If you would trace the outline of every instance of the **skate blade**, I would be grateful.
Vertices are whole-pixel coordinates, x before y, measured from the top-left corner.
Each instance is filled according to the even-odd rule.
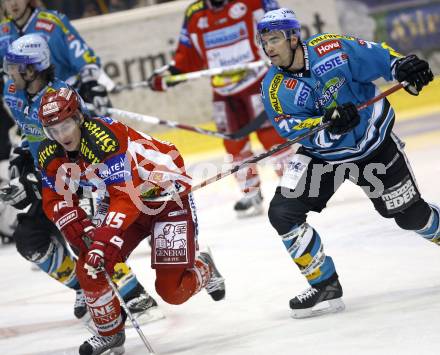
[[[139,325],[143,325],[151,323],[165,318],[165,316],[161,310],[157,307],[153,307],[151,308],[150,308],[146,311],[138,315],[136,313],[134,316]],[[126,323],[126,327],[128,328],[132,328],[133,326],[132,322],[128,319],[127,319]]]
[[[115,347],[106,351],[101,354],[105,355],[121,355],[125,353],[125,349],[124,346],[119,346],[121,347]]]
[[[299,309],[291,310],[291,317],[296,319],[309,318],[319,316],[326,314],[341,312],[345,309],[345,305],[341,298],[337,298],[339,299],[335,299],[322,302],[328,302],[328,306],[323,308],[315,309],[311,308],[305,309]],[[320,303],[318,306],[322,304]]]
[[[264,214],[264,209],[261,205],[260,207],[252,207],[247,210],[243,211],[236,211],[237,218],[240,219],[244,219],[257,216]]]

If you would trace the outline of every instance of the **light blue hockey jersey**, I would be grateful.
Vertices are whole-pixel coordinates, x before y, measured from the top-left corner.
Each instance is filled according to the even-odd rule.
[[[272,65],[262,83],[262,97],[266,111],[273,125],[281,136],[291,140],[320,124],[324,109],[349,102],[359,105],[379,94],[378,88],[371,82],[381,77],[389,81],[394,79],[392,68],[394,62],[402,56],[387,45],[362,40],[352,37],[333,34],[320,34],[310,38],[302,43],[305,55],[305,71],[297,73],[290,73]],[[300,142],[311,155],[332,163],[340,163],[364,159],[381,144],[392,128],[394,121],[394,112],[387,100],[384,99],[360,111],[361,121],[353,130],[343,135],[333,135],[324,130]]]
[[[22,29],[18,29],[12,20],[6,19],[0,22],[0,52],[1,58],[3,58],[10,43],[23,35],[28,34],[37,33],[43,36],[48,42],[51,54],[51,62],[55,67],[55,74],[57,78],[65,81],[78,75],[81,70],[85,65],[92,64],[100,65],[99,59],[95,54],[93,50],[89,48],[85,42],[72,25],[66,16],[55,11],[45,10],[37,8],[33,12],[28,21]]]
[[[35,165],[38,168],[37,155],[38,149],[42,141],[47,138],[44,133],[42,126],[38,118],[38,112],[43,95],[47,92],[54,91],[67,86],[67,84],[60,80],[56,79],[41,90],[33,98],[29,97],[25,90],[17,90],[15,85],[12,80],[8,80],[4,87],[4,99],[11,111],[15,121],[20,128],[23,139],[22,146],[28,147],[34,159]],[[82,111],[87,113],[85,106],[82,102]]]

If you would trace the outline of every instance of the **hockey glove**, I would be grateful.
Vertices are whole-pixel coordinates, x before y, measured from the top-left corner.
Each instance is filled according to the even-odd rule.
[[[327,129],[329,133],[336,135],[340,135],[344,134],[348,132],[358,125],[360,121],[360,117],[356,106],[350,102],[345,104],[330,108],[325,113],[322,119],[322,123],[331,122],[330,126]]]
[[[396,79],[400,82],[407,81],[410,85],[405,87],[405,90],[412,95],[417,96],[424,86],[426,86],[429,82],[433,80],[433,74],[431,70],[427,61],[419,59],[416,55],[410,55],[406,57],[401,59],[396,62],[395,73]]]
[[[92,80],[87,82],[81,83],[79,89],[79,93],[85,102],[87,107],[92,114],[100,116],[106,115],[108,107],[111,107],[111,104],[106,88],[95,80]]]
[[[120,236],[120,230],[107,226],[97,228],[90,234],[92,241],[86,259],[86,263],[85,267],[87,270],[88,275],[93,277],[99,270],[103,265],[110,276],[114,273],[114,266],[118,263],[123,261],[121,250],[124,241]]]
[[[53,213],[53,220],[55,224],[69,243],[78,250],[80,250],[87,254],[88,249],[83,240],[83,236],[87,235],[93,231],[95,227],[88,218],[86,213],[81,207],[63,207]]]
[[[29,149],[20,146],[15,148],[14,148],[12,153],[10,157],[9,168],[9,175],[11,179],[22,176],[29,172],[33,173],[35,172],[34,161],[31,153]]]
[[[8,184],[0,188],[0,200],[9,205],[17,209],[22,210],[28,206],[35,201],[41,198],[40,189],[41,191],[41,180],[37,178],[36,174],[31,173],[27,174],[28,175],[13,178]]]

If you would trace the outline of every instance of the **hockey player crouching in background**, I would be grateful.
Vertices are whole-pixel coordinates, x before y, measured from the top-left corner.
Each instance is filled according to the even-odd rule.
[[[107,348],[118,349],[123,345],[125,337],[124,329],[125,315],[121,310],[119,302],[108,283],[102,270],[102,264],[110,275],[114,273],[114,265],[125,260],[142,240],[152,235],[152,266],[156,271],[156,292],[169,304],[182,304],[204,287],[215,301],[225,298],[225,285],[209,253],[198,252],[197,237],[197,222],[194,203],[190,194],[175,200],[160,202],[156,199],[190,188],[191,178],[186,174],[183,160],[173,144],[157,140],[109,118],[91,118],[82,108],[77,93],[69,88],[62,88],[53,92],[48,92],[43,96],[38,116],[48,138],[39,146],[38,159],[43,178],[43,207],[47,216],[56,223],[73,247],[80,252],[76,268],[78,279],[85,294],[88,307],[100,335],[85,342],[80,348],[80,355],[99,354]],[[78,204],[77,190],[93,189],[108,200],[109,205],[105,221],[96,228]]]
[[[348,178],[368,192],[378,190],[378,194],[367,194],[380,216],[393,219],[400,228],[413,231],[427,240],[439,244],[440,240],[439,216],[440,210],[438,206],[425,202],[421,196],[409,163],[399,139],[392,131],[395,117],[394,111],[386,98],[358,112],[357,106],[370,100],[379,92],[373,81],[381,77],[389,81],[395,80],[410,83],[405,89],[412,95],[416,95],[434,78],[427,62],[414,55],[402,56],[385,44],[364,41],[353,37],[334,34],[319,34],[305,40],[301,38],[301,26],[293,11],[288,9],[279,9],[267,13],[257,25],[261,45],[273,64],[262,83],[262,95],[267,113],[273,125],[283,138],[292,139],[321,123],[330,122],[328,127],[301,141],[302,146],[289,164],[270,204],[269,217],[271,223],[278,233],[290,255],[312,287],[289,301],[293,316],[298,318],[345,309],[341,298],[343,293],[332,258],[325,254],[320,234],[305,221],[309,212],[321,212],[342,182]],[[375,178],[381,182],[381,189],[376,189],[365,175],[365,168],[380,165],[384,170]],[[330,305],[327,309],[317,311],[315,306],[327,300]],[[281,84],[288,80],[295,82],[293,89]],[[343,168],[344,175],[338,180],[339,167]],[[274,98],[278,101],[277,111],[271,102]],[[313,176],[317,169],[324,174]],[[355,167],[359,179],[353,178]],[[350,176],[345,172],[348,167]]]
[[[14,118],[22,133],[22,144],[15,151],[10,162],[11,180],[10,184],[4,188],[1,197],[5,202],[19,209],[28,209],[19,215],[19,223],[14,235],[17,250],[26,259],[34,263],[43,271],[53,278],[76,292],[74,311],[76,317],[86,321],[88,314],[83,293],[79,285],[75,270],[76,261],[69,252],[61,235],[55,226],[44,214],[41,202],[41,179],[35,167],[38,163],[37,156],[38,149],[45,136],[38,118],[38,111],[41,98],[45,92],[52,92],[61,87],[66,87],[65,83],[54,77],[54,67],[50,61],[50,50],[44,38],[36,34],[31,34],[20,37],[8,47],[4,60],[4,69],[11,79],[4,86],[4,96]],[[149,321],[154,313],[154,317],[161,317],[159,311],[149,312],[158,304],[145,290],[127,264],[117,264],[114,279],[123,297],[136,317],[142,316],[138,322]],[[92,215],[94,211],[91,195],[81,199],[82,206]]]

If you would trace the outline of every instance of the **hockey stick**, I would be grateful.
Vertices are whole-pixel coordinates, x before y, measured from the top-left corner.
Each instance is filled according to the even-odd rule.
[[[318,132],[325,129],[332,123],[330,122],[326,122],[298,136],[294,139],[288,141],[249,159],[227,171],[223,172],[211,177],[192,187],[179,193],[167,194],[154,199],[144,199],[144,201],[166,201],[175,200],[177,194],[182,197],[188,194],[188,193],[196,191],[208,185],[234,173],[242,169],[247,166],[258,162],[291,146],[294,144],[298,143],[304,139],[312,136]],[[395,85],[362,104],[358,105],[356,109],[361,110],[381,100],[382,99],[408,85],[407,81]]]
[[[255,119],[248,125],[244,127],[235,133],[231,134],[226,134],[216,131],[207,130],[199,127],[184,124],[174,121],[164,120],[156,117],[113,108],[108,108],[108,113],[119,116],[145,123],[151,124],[164,125],[169,127],[182,129],[205,135],[207,135],[223,139],[234,140],[238,140],[251,133],[253,131],[247,129],[244,131],[243,129],[251,125],[251,130],[255,123],[252,122],[256,121],[261,125],[263,122],[260,123],[261,116],[259,120]]]
[[[150,355],[155,355],[154,351],[140,327],[137,321],[133,316],[126,303],[120,293],[117,287],[113,282],[110,277],[110,276],[102,265],[98,272],[103,272],[106,279],[119,301],[121,306],[124,310],[129,318],[133,326],[136,330],[142,340],[148,351]],[[88,249],[93,241],[86,235],[82,238]]]
[[[261,60],[259,61],[239,64],[215,68],[208,69],[199,71],[166,76],[164,77],[166,84],[174,84],[185,81],[197,79],[205,77],[209,77],[215,75],[237,72],[237,71],[253,69],[269,65],[266,61]],[[138,88],[149,88],[150,86],[149,81],[139,81],[141,82],[132,83],[121,85],[116,85],[112,88],[110,90],[111,93],[119,93],[125,90],[130,90]]]

